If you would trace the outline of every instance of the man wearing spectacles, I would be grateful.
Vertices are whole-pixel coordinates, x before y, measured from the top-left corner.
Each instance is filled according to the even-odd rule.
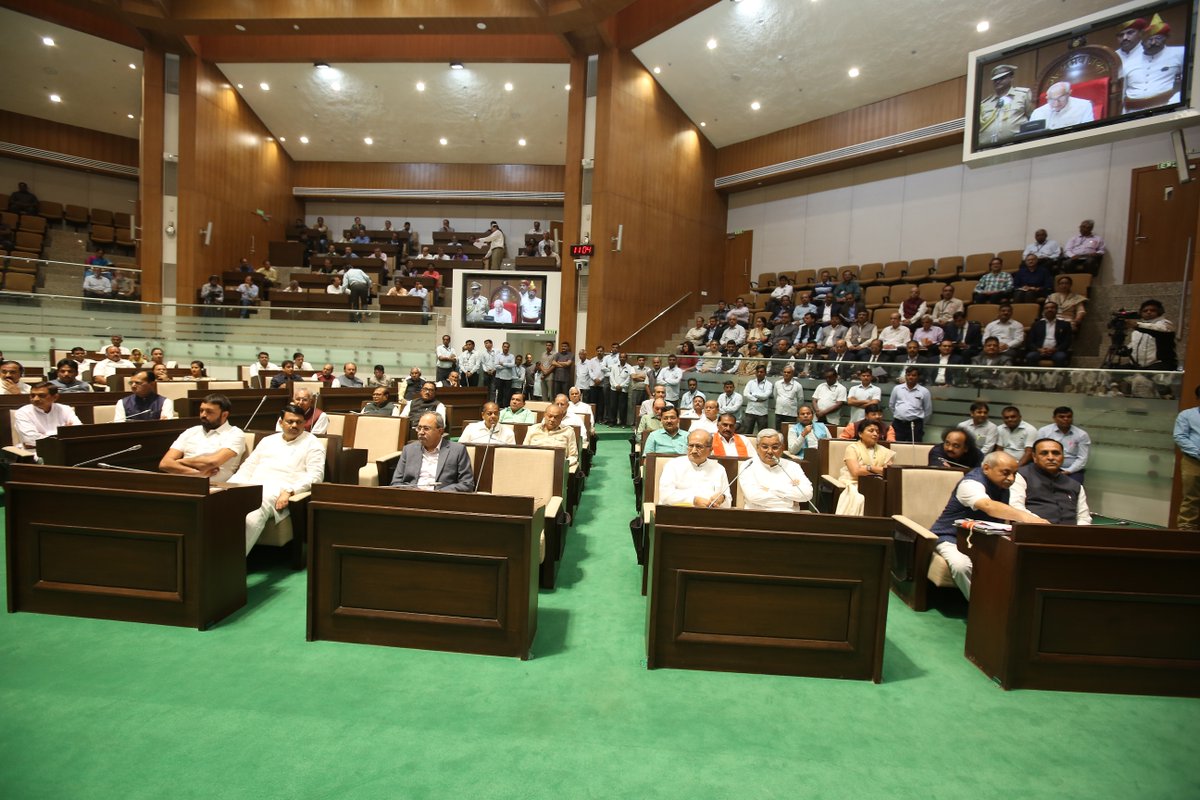
[[[466,448],[445,436],[445,421],[440,414],[427,412],[420,416],[415,427],[417,441],[408,443],[403,449],[390,485],[394,487],[413,488],[428,491],[471,492],[475,490],[475,482]]]
[[[158,394],[156,381],[152,372],[144,370],[134,374],[129,383],[133,392],[117,403],[113,422],[167,420],[175,418],[173,401]]]
[[[660,476],[658,491],[658,503],[665,505],[688,505],[701,508],[730,507],[729,481],[724,468],[715,460],[709,457],[712,450],[712,434],[704,430],[693,430],[687,435],[686,458],[673,458],[665,465]]]

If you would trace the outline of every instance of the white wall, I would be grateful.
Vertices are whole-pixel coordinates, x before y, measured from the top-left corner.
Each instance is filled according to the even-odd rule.
[[[342,231],[352,223],[355,216],[361,216],[364,224],[370,230],[383,230],[385,220],[391,220],[395,229],[401,229],[405,221],[410,222],[424,244],[432,241],[432,232],[440,229],[442,220],[447,218],[456,231],[471,232],[487,231],[491,220],[496,220],[510,242],[508,255],[514,256],[514,244],[523,246],[525,233],[531,229],[533,220],[541,221],[543,231],[548,229],[548,220],[563,220],[563,207],[541,207],[517,208],[485,205],[403,204],[369,203],[357,208],[353,202],[325,202],[305,203],[305,220],[310,225],[315,224],[316,216],[323,216],[332,233],[340,237]]]
[[[112,211],[134,213],[138,192],[137,179],[123,179],[74,170],[18,159],[0,158],[0,192],[10,193],[16,190],[18,182],[26,182],[33,193],[41,200],[84,206],[88,208],[100,208]]]
[[[1169,134],[1158,134],[1056,154],[970,169],[962,164],[959,146],[731,195],[727,230],[754,230],[753,275],[782,270],[929,258],[1023,248],[1038,227],[1063,244],[1076,233],[1081,219],[1093,218],[1111,253],[1102,266],[1101,283],[1118,283],[1123,275],[1130,202],[1131,170],[1175,159]],[[1191,151],[1200,146],[1200,127],[1184,131]]]

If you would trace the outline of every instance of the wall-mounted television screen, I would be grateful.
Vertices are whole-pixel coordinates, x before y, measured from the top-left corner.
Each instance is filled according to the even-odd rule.
[[[484,272],[480,273],[465,273],[460,276],[464,286],[461,324],[466,327],[529,330],[543,330],[545,326],[545,301],[546,277],[535,276],[523,277]]]
[[[987,154],[1007,148],[1019,151],[1039,142],[1076,134],[1097,133],[1122,126],[1137,130],[1156,118],[1169,125],[1198,113],[1192,108],[1195,0],[1154,3],[1131,3],[971,54],[969,65],[965,156]]]

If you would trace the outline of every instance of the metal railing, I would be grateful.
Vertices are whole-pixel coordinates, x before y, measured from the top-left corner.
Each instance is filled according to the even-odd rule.
[[[617,344],[621,348],[629,341],[638,335],[644,330],[656,322],[676,307],[685,300],[689,298],[694,293],[689,291],[657,314],[635,331]]]

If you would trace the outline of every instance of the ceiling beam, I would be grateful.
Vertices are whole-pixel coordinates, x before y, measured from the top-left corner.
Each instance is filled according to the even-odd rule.
[[[638,0],[623,7],[614,17],[618,32],[617,43],[620,48],[631,50],[721,1],[722,0]]]
[[[401,62],[417,63],[455,60],[496,63],[560,63],[568,61],[572,54],[566,41],[559,34],[547,34],[481,36],[469,38],[439,35],[309,35],[238,37],[234,36],[198,36],[201,57],[213,63],[280,63],[321,61],[350,63]]]

